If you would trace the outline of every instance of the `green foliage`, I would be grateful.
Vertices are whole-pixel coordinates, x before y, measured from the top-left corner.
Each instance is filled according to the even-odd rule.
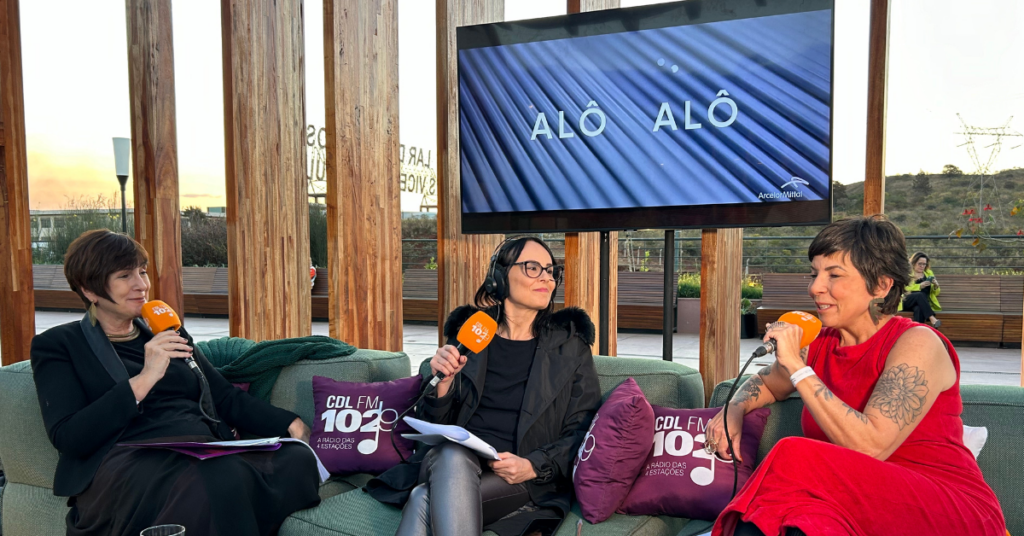
[[[438,266],[435,260],[435,257],[431,257],[429,261],[424,267],[425,269],[432,270],[437,270]]]
[[[755,280],[748,276],[744,278],[741,289],[741,296],[745,299],[758,300],[762,299],[763,293],[763,286],[760,280]]]
[[[49,229],[48,240],[43,247],[33,248],[33,264],[63,264],[63,259],[69,245],[85,231],[97,229],[108,229],[118,232],[122,230],[120,203],[116,197],[108,197],[101,194],[94,198],[69,198],[61,209],[72,213],[55,218],[53,228]],[[42,240],[40,227],[36,222],[31,231],[34,243]],[[127,226],[128,234],[134,237],[134,218],[132,214],[128,214]]]
[[[437,270],[436,260],[437,256],[437,219],[431,215],[406,218],[402,220],[402,260],[403,272],[406,267],[433,269]],[[409,240],[424,240],[422,241],[407,241]]]
[[[745,315],[750,314],[756,314],[756,309],[753,305],[750,299],[746,298],[742,298],[740,306],[741,314]]]
[[[326,206],[312,203],[309,206],[310,261],[312,265],[316,267],[326,267],[328,263],[327,240],[327,227]]]
[[[963,172],[956,166],[951,164],[948,164],[943,167],[942,174],[948,176],[962,176]]]
[[[699,298],[701,289],[700,284],[701,278],[699,273],[685,273],[680,275],[679,280],[679,284],[678,297],[683,298]]]

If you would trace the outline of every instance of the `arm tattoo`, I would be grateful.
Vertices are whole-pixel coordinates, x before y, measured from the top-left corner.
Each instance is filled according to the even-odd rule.
[[[901,430],[906,426],[916,421],[924,408],[928,389],[924,371],[916,367],[902,363],[887,370],[882,374],[869,401],[869,405],[879,409],[880,413],[897,424]]]
[[[853,415],[863,423],[868,425],[868,419],[866,415],[856,410],[852,407],[843,402],[843,406],[847,408],[847,415]]]
[[[760,368],[760,370],[757,373],[757,375],[762,377],[766,377],[771,374],[772,363]]]
[[[742,386],[739,393],[738,392],[731,403],[741,405],[751,400],[757,400],[761,393],[761,386],[763,386],[763,382],[758,375],[754,375],[747,380]]]
[[[830,401],[834,398],[834,394],[824,383],[819,380],[818,384],[815,388],[814,395],[816,399],[820,394],[824,399],[826,401]]]

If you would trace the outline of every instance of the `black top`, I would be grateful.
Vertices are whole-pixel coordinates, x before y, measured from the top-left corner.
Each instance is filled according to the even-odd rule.
[[[131,421],[118,440],[123,442],[136,441],[164,437],[193,436],[207,436],[216,435],[216,431],[209,426],[203,417],[199,407],[200,385],[198,377],[190,370],[184,359],[171,359],[163,378],[157,382],[139,406],[139,415]],[[152,337],[142,332],[139,337],[131,341],[120,343],[113,343],[113,347],[124,364],[131,378],[141,373],[145,362],[145,345]]]
[[[516,453],[517,428],[526,385],[537,346],[537,340],[517,341],[495,336],[488,348],[488,359],[483,391],[478,407],[465,428],[490,444],[499,452],[507,452]]]

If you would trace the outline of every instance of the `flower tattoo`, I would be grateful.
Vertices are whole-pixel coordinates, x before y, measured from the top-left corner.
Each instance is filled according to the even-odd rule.
[[[901,430],[906,426],[916,421],[924,407],[928,389],[924,371],[916,367],[903,363],[889,369],[884,372],[879,380],[869,403],[873,407],[878,408],[881,414],[896,423]]]

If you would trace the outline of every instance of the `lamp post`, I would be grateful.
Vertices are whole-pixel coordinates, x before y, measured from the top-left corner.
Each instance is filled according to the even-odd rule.
[[[130,139],[114,137],[113,141],[115,160],[116,175],[119,181],[121,190],[122,211],[122,232],[127,234],[126,200],[125,196],[126,184],[128,177],[130,150]]]

